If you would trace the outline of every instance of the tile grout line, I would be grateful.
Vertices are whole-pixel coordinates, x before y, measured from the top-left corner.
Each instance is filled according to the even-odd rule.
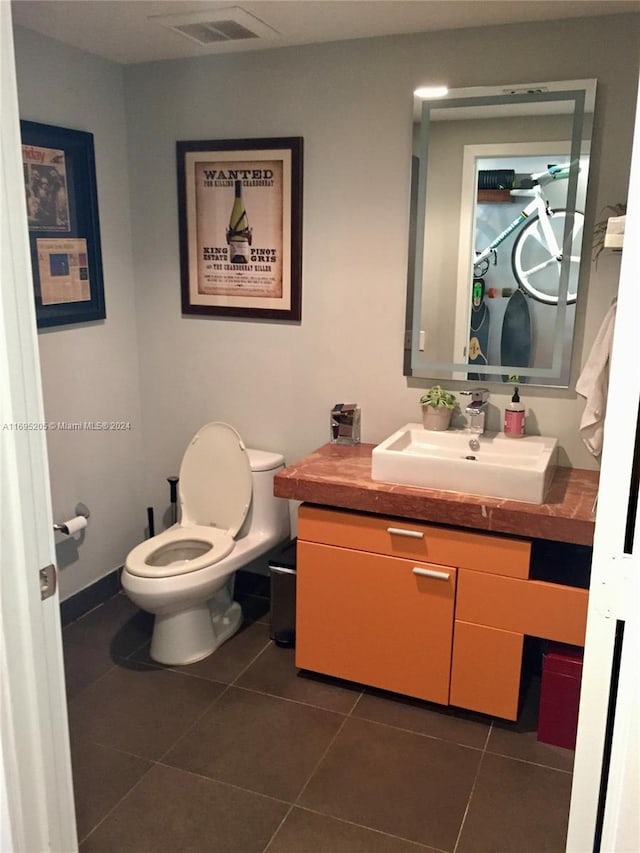
[[[298,803],[300,798],[304,793],[312,778],[325,758],[336,739],[344,727],[349,716],[345,715],[334,735],[330,740],[321,756],[314,766],[306,781],[302,786],[294,800],[291,803],[287,811],[261,853],[266,853],[282,827],[294,808]]]
[[[107,819],[121,804],[132,793],[155,766],[155,762],[151,762],[149,766],[140,777],[132,786],[103,816],[91,829],[83,838],[78,841],[79,846],[90,838]]]
[[[73,696],[66,696],[67,708],[67,714],[69,714],[69,710],[72,704],[82,696],[95,685],[101,681],[114,670],[117,669],[117,665],[113,660],[108,669],[86,685]],[[65,676],[65,687],[66,685],[66,674]]]
[[[351,707],[349,714],[345,714],[341,723],[335,734],[330,740],[320,758],[316,763],[307,780],[302,787],[294,801],[290,804],[282,819],[274,831],[266,845],[263,849],[262,853],[266,853],[287,819],[295,807],[310,781],[327,754],[329,750],[344,727],[349,717],[358,703],[364,691],[360,691],[359,695]],[[297,704],[306,705],[306,703],[299,702]],[[237,688],[241,690],[247,688]],[[267,693],[262,695],[271,695]]]
[[[152,759],[155,764],[161,764],[167,756],[191,731],[202,719],[222,698],[229,690],[231,685],[227,684],[219,694],[202,710],[200,714],[195,717],[189,725],[170,745],[158,758]],[[172,766],[167,764],[166,766]]]
[[[364,687],[359,693],[347,715],[349,717],[353,717],[353,713],[360,702],[365,693]]]
[[[302,786],[296,797],[289,807],[282,819],[261,853],[266,853],[282,827],[295,807],[299,802],[300,798],[304,793],[310,782],[336,740],[359,701],[365,691],[361,691],[360,694],[354,702],[348,714],[343,715],[343,719],[340,725],[326,747],[323,753],[314,766],[306,781]]]
[[[147,638],[132,650],[129,654],[124,657],[124,660],[131,660],[136,663],[145,663],[142,661],[136,661],[133,656],[143,649],[146,645],[150,645],[150,638]],[[149,655],[149,659],[151,660],[151,665],[156,665],[159,667],[164,666],[152,660]]]
[[[482,753],[470,792],[469,797],[461,822],[456,841],[452,853],[457,853],[458,848],[466,821],[473,796],[479,776],[482,765],[484,759],[485,753]]]
[[[486,753],[488,749],[488,746],[492,731],[493,731],[494,722],[492,720],[488,728],[487,734],[483,748],[483,753]]]
[[[209,776],[199,772],[182,767],[177,767],[159,760],[153,763],[165,769],[178,773],[183,773],[212,784],[231,788],[238,791],[285,805],[290,805],[289,801],[281,798],[234,783],[221,779]]]
[[[330,750],[346,724],[349,717],[348,715],[344,715],[343,719],[335,733],[327,745],[320,758],[316,763],[314,767],[306,781],[302,786],[298,794],[293,802],[292,806],[297,805],[305,792],[311,780],[325,759]]]
[[[266,853],[274,840],[277,836],[279,832],[286,820],[287,820],[293,809],[295,804],[291,803],[292,804],[288,804],[288,808],[280,822],[272,834],[267,843],[265,847],[263,848],[262,853]]]
[[[478,781],[484,759],[486,754],[486,750],[493,727],[493,722],[489,725],[489,730],[486,737],[484,747],[481,752],[479,763],[476,771],[459,829],[452,853],[457,853],[458,848],[466,821],[475,789]]]
[[[265,644],[245,666],[244,668],[239,671],[229,686],[235,686],[238,680],[258,659],[270,646],[272,641],[269,637]]]
[[[83,613],[75,619],[72,620],[61,628],[63,634],[67,628],[80,622],[103,607],[120,593],[117,593],[100,602],[93,607]],[[60,602],[62,605],[64,602]]]
[[[389,723],[364,717],[356,716],[352,718],[370,724],[392,729],[401,732],[430,740],[438,741],[474,751],[484,752],[484,747],[476,746],[465,743],[461,743],[452,739],[406,728]],[[351,712],[345,716],[352,716]]]
[[[253,687],[244,686],[239,684],[234,683],[228,686],[232,686],[237,690],[271,698],[308,708],[312,708],[330,713],[337,714],[341,716],[350,716],[352,711],[342,711],[312,702],[281,695],[277,693],[273,693]]]
[[[528,759],[516,756],[487,749],[486,754],[515,761],[521,763],[564,774],[571,776],[573,775],[573,770],[568,770]]]
[[[442,848],[436,848],[403,836],[398,836],[380,829],[363,824],[330,814],[322,812],[304,805],[295,804],[294,807],[318,816],[331,819],[347,825],[356,827],[389,838],[402,841],[416,846],[417,850],[422,849],[427,850],[431,853],[450,853]]]
[[[266,649],[270,643],[270,639],[266,644],[236,676],[232,682],[225,684],[223,689],[203,710],[182,733],[160,756],[155,763],[162,763],[170,751],[177,746],[180,741],[186,737],[189,733],[200,721],[229,691],[234,686],[235,682],[258,658]],[[221,682],[214,682],[209,679],[200,679],[212,683],[223,683]]]
[[[554,770],[558,772],[573,775],[573,769],[569,770],[530,759],[528,759],[502,752],[498,752],[489,748],[489,740],[496,722],[492,720],[483,751],[488,754],[510,759],[542,768],[547,769]]]

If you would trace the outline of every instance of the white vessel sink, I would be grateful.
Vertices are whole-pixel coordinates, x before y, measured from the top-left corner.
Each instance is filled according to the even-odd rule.
[[[526,436],[516,439],[507,437],[502,433],[486,432],[482,435],[474,435],[465,430],[429,431],[416,422],[404,426],[372,450],[372,480],[420,487],[543,504],[545,495],[553,477],[557,458],[557,439],[539,436]],[[473,450],[469,442],[475,439],[479,441],[479,449]]]

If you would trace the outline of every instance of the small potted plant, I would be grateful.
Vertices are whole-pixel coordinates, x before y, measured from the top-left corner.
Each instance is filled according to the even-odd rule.
[[[456,404],[456,400],[455,395],[444,389],[440,385],[436,385],[431,388],[419,399],[422,407],[424,428],[428,430],[443,431],[449,428],[451,417]]]

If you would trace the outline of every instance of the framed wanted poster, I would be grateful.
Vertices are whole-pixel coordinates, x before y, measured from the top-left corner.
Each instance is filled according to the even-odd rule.
[[[302,137],[269,139],[186,141],[177,141],[177,162],[182,308],[184,314],[208,314],[299,321],[301,317]]]
[[[39,328],[104,319],[106,315],[104,298],[93,135],[86,132],[23,121],[21,125],[23,170],[37,323]]]

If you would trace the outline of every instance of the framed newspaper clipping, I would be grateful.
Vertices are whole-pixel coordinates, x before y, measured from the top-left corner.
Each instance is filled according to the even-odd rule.
[[[183,313],[299,321],[301,317],[302,162],[303,140],[298,137],[264,139],[177,141],[177,163],[182,304]]]
[[[37,324],[39,328],[105,319],[105,309],[93,137],[92,133],[25,121],[21,121],[23,167]]]

